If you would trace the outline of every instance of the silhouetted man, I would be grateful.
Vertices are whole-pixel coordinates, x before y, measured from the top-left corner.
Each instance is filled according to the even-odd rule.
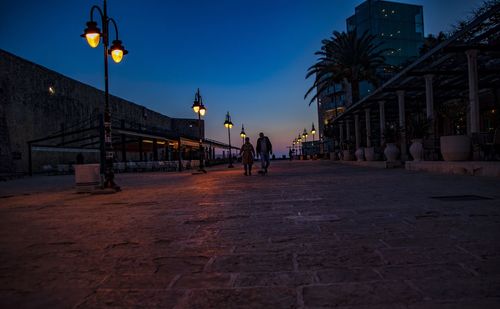
[[[260,155],[261,162],[261,166],[262,170],[258,172],[263,175],[267,174],[267,172],[270,162],[270,155],[272,152],[272,145],[268,137],[266,136],[261,132],[259,135],[259,139],[257,141],[256,150],[258,155]]]

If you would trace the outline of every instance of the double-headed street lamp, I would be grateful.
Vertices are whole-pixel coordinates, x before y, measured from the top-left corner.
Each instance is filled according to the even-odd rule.
[[[246,135],[243,124],[242,123],[242,128],[240,133],[240,137],[242,138],[243,145],[245,143],[245,139]]]
[[[205,115],[206,111],[199,88],[198,88],[196,93],[195,94],[195,98],[192,106],[193,110],[198,116],[199,141],[199,171],[206,173],[206,171],[204,168],[204,154],[203,141],[202,132],[201,121],[201,117]]]
[[[233,126],[229,112],[227,112],[225,120],[224,125],[228,130],[229,148],[229,163],[228,168],[232,168],[234,167],[232,163],[232,158],[231,147],[232,149],[231,143],[230,130]]]
[[[307,141],[308,134],[306,129],[304,128],[302,135],[303,138],[306,143]]]
[[[81,37],[84,37],[92,48],[96,48],[99,44],[102,35],[104,50],[104,69],[105,91],[104,127],[104,141],[101,140],[101,173],[104,173],[104,178],[103,187],[113,189],[119,192],[120,188],[114,181],[113,162],[114,153],[112,145],[111,124],[111,112],[109,106],[108,70],[108,55],[110,55],[115,62],[119,63],[128,52],[124,47],[119,39],[118,32],[118,28],[115,21],[107,15],[107,9],[106,0],[104,0],[103,9],[95,5],[91,7],[90,14],[90,21],[86,22],[87,27]],[[115,30],[115,39],[109,47],[109,28],[111,22]],[[95,9],[101,17],[102,33],[93,18]]]

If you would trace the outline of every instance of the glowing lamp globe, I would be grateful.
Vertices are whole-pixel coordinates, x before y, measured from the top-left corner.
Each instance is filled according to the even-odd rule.
[[[86,38],[87,42],[92,48],[96,48],[99,44],[101,35],[100,34],[100,30],[97,26],[97,22],[89,21],[91,22],[87,22],[87,28],[84,29],[84,33],[80,36]]]
[[[205,109],[204,105],[201,105],[199,108],[199,112],[201,116],[204,116],[206,113],[206,107]]]
[[[124,55],[128,54],[128,53],[127,49],[126,51],[120,40],[114,40],[111,47],[109,52],[116,63],[118,63],[122,61]]]

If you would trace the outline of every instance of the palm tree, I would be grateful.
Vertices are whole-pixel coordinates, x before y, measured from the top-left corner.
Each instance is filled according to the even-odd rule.
[[[311,99],[310,104],[317,98],[324,95],[332,85],[347,82],[351,85],[353,102],[358,101],[360,96],[359,89],[359,82],[365,80],[370,82],[375,85],[378,85],[378,79],[376,75],[376,69],[384,65],[385,61],[384,55],[389,49],[380,49],[383,42],[375,43],[375,36],[371,35],[366,32],[358,38],[356,30],[349,32],[342,32],[334,31],[331,38],[323,40],[321,50],[315,53],[318,57],[318,61],[312,66],[308,70],[306,77],[315,76],[314,83],[305,95],[304,99],[316,89],[316,93]]]
[[[425,38],[423,44],[419,50],[419,54],[422,55],[426,53],[439,44],[446,40],[447,38],[446,34],[444,32],[440,31],[436,37],[432,34],[428,34]]]

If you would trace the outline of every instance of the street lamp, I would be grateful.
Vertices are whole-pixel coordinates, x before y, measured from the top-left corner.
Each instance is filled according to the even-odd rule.
[[[313,143],[314,145],[314,140],[316,132],[314,125],[314,123],[312,123],[312,126],[311,133],[313,137]]]
[[[242,128],[240,134],[241,139],[242,137],[243,143],[243,144],[245,143],[245,139],[246,135],[243,124],[242,123]]]
[[[230,130],[233,126],[229,112],[227,112],[225,120],[224,125],[228,130],[229,148],[229,163],[228,168],[232,168],[234,167],[232,163],[231,144]]]
[[[301,146],[302,138],[301,134],[299,134],[298,137],[297,142],[298,140],[298,145],[299,155],[302,155],[302,152],[303,150]]]
[[[86,24],[87,26],[81,36],[86,38],[87,42],[92,48],[96,48],[99,44],[102,35],[104,50],[104,69],[105,91],[104,127],[104,143],[101,139],[101,172],[104,176],[103,188],[111,188],[118,192],[121,188],[114,182],[113,161],[114,154],[112,145],[111,124],[111,112],[109,107],[108,64],[108,55],[110,55],[115,62],[119,63],[128,52],[124,47],[119,39],[118,32],[118,28],[115,21],[107,15],[107,7],[106,0],[104,0],[103,9],[96,5],[92,6],[90,12],[90,20]],[[111,22],[115,30],[115,39],[109,47],[109,26]],[[97,10],[101,18],[102,33],[93,18],[94,14],[94,10]]]
[[[314,160],[314,153],[316,152],[316,148],[314,146],[314,135],[316,135],[316,129],[314,127],[314,121],[312,124],[311,133],[313,137],[313,140],[311,146],[312,144],[312,155]]]
[[[192,107],[193,111],[198,115],[198,119],[199,139],[199,171],[205,173],[207,172],[204,168],[204,154],[203,141],[202,132],[201,121],[201,117],[205,115],[206,111],[206,109],[203,103],[199,88],[198,88],[196,93],[195,94],[195,98]]]
[[[307,142],[307,138],[308,136],[306,128],[304,128],[302,135],[302,142],[303,140],[302,147],[302,155],[304,155],[304,159],[308,158],[307,157],[307,156],[304,152],[304,142]]]

